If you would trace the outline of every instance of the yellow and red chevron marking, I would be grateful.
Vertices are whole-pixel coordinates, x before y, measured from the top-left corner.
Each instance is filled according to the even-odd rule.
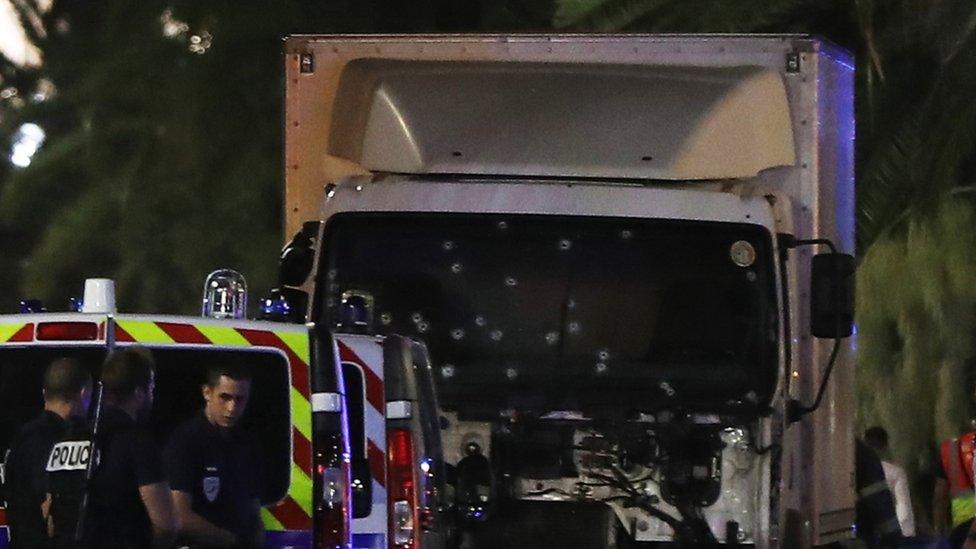
[[[0,324],[0,343],[21,343],[32,342],[34,339],[34,323],[15,323],[13,324]]]
[[[206,323],[197,324],[141,320],[116,319],[115,340],[121,343],[202,345],[228,347],[261,347],[278,349],[288,357],[291,374],[292,461],[291,480],[287,497],[275,507],[261,510],[266,528],[270,530],[306,530],[311,528],[312,500],[312,484],[311,477],[312,463],[310,381],[309,369],[310,353],[307,333],[296,331],[270,331],[223,326]]]

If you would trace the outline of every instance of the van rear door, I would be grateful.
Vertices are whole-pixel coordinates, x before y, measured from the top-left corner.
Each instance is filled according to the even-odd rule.
[[[371,549],[393,547],[436,549],[445,546],[450,532],[445,503],[445,479],[440,437],[440,420],[427,351],[423,345],[401,336],[378,337],[352,334],[337,334],[349,410],[353,471],[353,547]]]
[[[115,334],[117,347],[142,346],[151,351],[157,364],[156,397],[150,424],[158,443],[163,447],[174,429],[202,409],[201,389],[208,366],[225,362],[247,365],[253,378],[251,399],[241,424],[259,444],[262,475],[262,518],[270,542],[282,537],[307,537],[311,529],[311,479],[310,408],[307,403],[309,396],[308,368],[309,350],[306,328],[273,331],[277,326],[245,326],[243,322],[198,318],[125,316],[117,317]]]

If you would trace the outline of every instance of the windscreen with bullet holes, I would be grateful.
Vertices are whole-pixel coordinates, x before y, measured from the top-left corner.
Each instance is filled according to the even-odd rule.
[[[379,334],[400,334],[427,342],[443,407],[469,416],[496,416],[505,409],[542,414],[554,410],[589,410],[628,414],[672,408],[723,413],[760,414],[768,404],[775,385],[778,335],[774,255],[769,231],[759,225],[692,221],[521,215],[345,213],[334,217],[327,223],[325,256],[319,287],[319,309],[331,325]],[[344,307],[367,308],[348,314]],[[356,327],[341,325],[354,317]]]

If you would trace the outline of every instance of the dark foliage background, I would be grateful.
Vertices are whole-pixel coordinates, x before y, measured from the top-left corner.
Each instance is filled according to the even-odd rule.
[[[47,139],[26,169],[0,160],[0,289],[0,311],[14,312],[21,297],[42,297],[51,309],[66,309],[68,297],[80,294],[85,277],[104,276],[116,279],[120,307],[127,311],[196,312],[205,274],[218,267],[232,267],[247,275],[254,299],[275,285],[276,257],[282,242],[282,37],[290,33],[397,32],[450,32],[483,28],[527,29],[546,26],[551,8],[516,1],[483,7],[476,2],[400,1],[263,2],[130,0],[56,0],[48,12],[40,12],[37,1],[20,1],[24,23],[45,58],[42,67],[26,70],[3,60],[0,88],[17,92],[0,103],[0,145],[8,154],[17,130],[25,121],[40,125]],[[31,13],[44,20],[40,31],[29,24]],[[46,100],[34,97],[48,89]]]

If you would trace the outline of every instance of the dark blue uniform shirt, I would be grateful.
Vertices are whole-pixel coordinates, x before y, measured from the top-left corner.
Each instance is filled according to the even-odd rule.
[[[40,510],[41,502],[45,499],[47,491],[47,476],[45,468],[49,454],[53,445],[66,431],[68,423],[55,413],[45,410],[39,417],[23,425],[11,442],[5,465],[5,476],[4,493],[7,500],[7,518],[10,529],[11,547],[38,547],[46,543],[47,531]]]
[[[254,445],[248,436],[240,430],[223,428],[211,424],[202,411],[177,428],[167,444],[164,456],[165,469],[172,489],[187,493],[191,496],[192,510],[216,526],[238,535],[240,539],[249,539],[256,526],[255,521],[261,519],[253,514],[253,502],[260,497],[263,476]]]
[[[96,444],[99,452],[99,458],[91,481],[88,514],[92,538],[98,547],[149,547],[152,537],[151,523],[139,493],[139,487],[165,481],[159,450],[149,431],[136,423],[130,416],[120,409],[108,404],[102,411]]]

